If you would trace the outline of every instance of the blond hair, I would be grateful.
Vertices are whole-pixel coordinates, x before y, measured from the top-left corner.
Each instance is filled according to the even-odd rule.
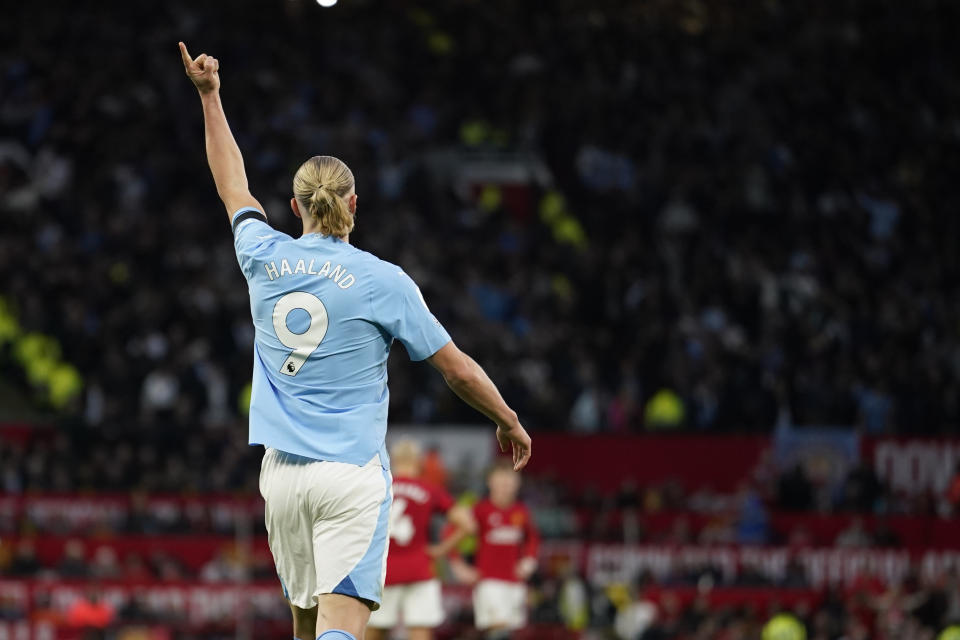
[[[395,462],[403,464],[419,464],[422,458],[422,449],[417,441],[409,438],[402,438],[395,441],[390,450],[390,457]]]
[[[510,472],[512,476],[514,473],[514,464],[509,458],[497,457],[488,468],[486,475],[488,478],[499,472]]]
[[[319,232],[326,236],[343,237],[349,234],[354,226],[354,216],[350,211],[345,198],[355,186],[354,176],[348,166],[337,158],[330,156],[314,156],[301,165],[294,176],[293,185],[294,195],[302,212],[308,212],[319,224]]]

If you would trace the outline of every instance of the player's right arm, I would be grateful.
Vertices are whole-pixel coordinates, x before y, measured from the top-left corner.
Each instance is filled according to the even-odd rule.
[[[249,208],[264,212],[262,205],[250,194],[242,155],[229,127],[220,98],[219,62],[216,58],[202,54],[195,59],[190,56],[184,43],[180,41],[179,45],[186,74],[199,92],[204,113],[206,151],[209,165],[219,195],[227,210],[227,215],[231,217],[241,209]]]
[[[476,525],[471,510],[464,505],[454,504],[447,512],[447,522],[451,529],[438,544],[430,546],[428,553],[431,557],[438,558],[446,556],[467,536],[476,532]]]
[[[458,349],[454,343],[450,341],[427,359],[443,376],[449,387],[463,400],[472,407],[481,412],[497,425],[497,438],[502,451],[506,451],[508,446],[512,447],[514,470],[518,471],[527,465],[532,452],[532,440],[521,424],[517,415],[506,403],[492,381],[481,367],[469,356]]]
[[[540,538],[538,530],[529,512],[527,511],[524,518],[524,540],[521,546],[521,558],[518,562],[515,568],[515,573],[518,579],[525,582],[529,579],[537,568]]]

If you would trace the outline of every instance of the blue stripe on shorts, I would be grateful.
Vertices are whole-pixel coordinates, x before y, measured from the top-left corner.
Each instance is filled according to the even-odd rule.
[[[353,570],[334,588],[332,592],[361,599],[370,602],[372,611],[380,608],[383,588],[384,565],[388,541],[388,530],[390,510],[392,502],[392,478],[387,468],[382,468],[385,485],[385,493],[375,531],[368,548],[364,555]]]

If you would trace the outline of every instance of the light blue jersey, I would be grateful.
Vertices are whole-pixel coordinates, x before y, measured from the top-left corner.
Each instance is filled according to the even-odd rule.
[[[237,258],[248,283],[255,334],[253,376],[249,423],[249,442],[317,460],[364,465],[379,454],[382,466],[389,468],[385,445],[388,409],[387,361],[393,338],[400,339],[415,362],[430,357],[451,339],[428,309],[416,284],[398,267],[333,237],[311,234],[295,239],[268,226],[264,213],[245,207],[232,216]]]

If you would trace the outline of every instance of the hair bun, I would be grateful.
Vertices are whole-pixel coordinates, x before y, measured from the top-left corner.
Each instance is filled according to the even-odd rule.
[[[331,235],[337,237],[346,237],[353,228],[354,218],[345,195],[355,186],[353,174],[343,162],[331,156],[314,156],[301,165],[294,178],[294,194],[300,204],[318,224],[318,232],[324,235]]]

